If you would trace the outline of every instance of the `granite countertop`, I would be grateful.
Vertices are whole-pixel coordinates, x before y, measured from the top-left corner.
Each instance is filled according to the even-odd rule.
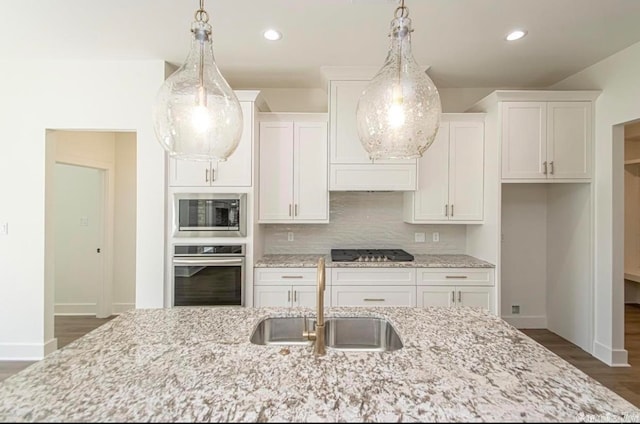
[[[0,383],[0,421],[164,421],[312,421],[433,421],[639,421],[640,410],[498,318],[475,308],[328,308],[327,316],[369,315],[388,318],[400,334],[405,347],[393,352],[346,352],[329,349],[326,356],[314,357],[311,346],[290,346],[288,355],[280,346],[260,346],[249,343],[249,336],[259,320],[267,316],[312,315],[313,310],[280,308],[263,309],[239,308],[187,308],[132,310]]]
[[[404,262],[332,262],[330,255],[322,254],[267,254],[255,262],[254,267],[259,268],[265,267],[284,268],[290,267],[293,268],[316,267],[318,258],[322,256],[325,257],[326,267],[362,268],[371,267],[423,267],[446,268],[495,268],[495,265],[472,256],[460,254],[422,254],[414,255],[414,261]]]

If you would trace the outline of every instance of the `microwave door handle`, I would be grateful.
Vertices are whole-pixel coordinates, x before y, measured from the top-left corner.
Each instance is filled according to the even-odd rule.
[[[212,266],[238,265],[242,265],[244,260],[243,258],[174,258],[173,263],[175,265],[189,265]]]

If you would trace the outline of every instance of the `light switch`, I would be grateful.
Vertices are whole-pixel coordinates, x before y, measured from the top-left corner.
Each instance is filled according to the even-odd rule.
[[[292,232],[288,232],[287,235],[287,240],[290,241],[294,241],[294,233]]]
[[[417,243],[424,243],[426,240],[425,233],[417,232],[415,233],[414,234],[414,241]]]

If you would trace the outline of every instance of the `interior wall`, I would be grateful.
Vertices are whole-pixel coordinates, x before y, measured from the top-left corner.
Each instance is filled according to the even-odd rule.
[[[98,287],[102,284],[103,266],[101,259],[96,252],[96,248],[102,247],[104,192],[102,170],[72,165],[56,164],[54,209],[55,231],[55,314],[83,314],[96,315],[97,311]]]
[[[575,344],[589,353],[592,348],[592,312],[593,299],[591,287],[592,273],[591,252],[592,248],[591,235],[592,222],[591,215],[591,184],[550,184],[548,188],[548,215],[547,236],[549,240],[547,254],[547,311],[548,329]]]
[[[466,225],[424,225],[408,224],[403,221],[403,192],[330,192],[330,224],[263,224],[264,248],[265,254],[289,254],[293,253],[314,254],[328,254],[332,248],[401,248],[413,254],[444,253],[466,253]],[[415,243],[415,232],[426,233],[426,243]],[[287,232],[294,232],[294,241],[287,241]],[[433,232],[439,232],[439,242],[433,242]]]
[[[595,103],[595,131],[594,144],[595,170],[594,174],[595,262],[594,315],[595,327],[593,352],[596,357],[611,365],[627,365],[627,353],[624,349],[624,225],[623,186],[624,182],[623,157],[623,124],[640,119],[640,78],[640,42],[629,47],[548,88],[561,90],[580,89],[601,89],[602,93]]]
[[[163,307],[164,249],[164,213],[165,179],[164,152],[155,137],[150,116],[157,92],[164,80],[164,62],[159,60],[117,61],[38,61],[30,60],[1,63],[4,77],[0,82],[3,100],[0,104],[0,126],[8,146],[0,157],[0,192],[3,198],[0,208],[0,222],[9,223],[9,234],[0,236],[0,267],[3,276],[0,283],[0,359],[40,359],[49,351],[49,341],[53,340],[53,257],[45,254],[45,244],[49,245],[52,233],[45,228],[45,209],[52,198],[45,188],[53,183],[45,169],[50,169],[45,140],[47,129],[126,130],[137,132],[137,209],[138,223],[136,231],[136,307]]]
[[[502,201],[501,224],[502,238],[501,261],[502,265],[501,296],[502,302],[500,311],[502,318],[518,328],[547,328],[547,247],[549,239],[547,233],[547,184],[502,184]],[[512,313],[512,305],[519,305],[520,309],[519,315]],[[553,235],[550,240],[556,240]]]
[[[117,314],[135,307],[136,277],[136,221],[137,202],[136,167],[137,157],[136,153],[137,145],[136,134],[129,132],[114,133],[115,179],[114,219],[114,257],[112,311]]]

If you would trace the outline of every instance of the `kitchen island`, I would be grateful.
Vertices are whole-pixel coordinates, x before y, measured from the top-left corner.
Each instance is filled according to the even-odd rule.
[[[314,357],[311,346],[268,346],[252,344],[248,339],[259,320],[269,316],[313,316],[314,310],[290,308],[185,308],[134,310],[120,316],[0,384],[0,421],[317,421],[639,421],[640,410],[497,317],[473,308],[327,308],[325,316],[372,316],[388,318],[398,332],[405,347],[394,352],[349,352],[327,349],[327,356]]]

